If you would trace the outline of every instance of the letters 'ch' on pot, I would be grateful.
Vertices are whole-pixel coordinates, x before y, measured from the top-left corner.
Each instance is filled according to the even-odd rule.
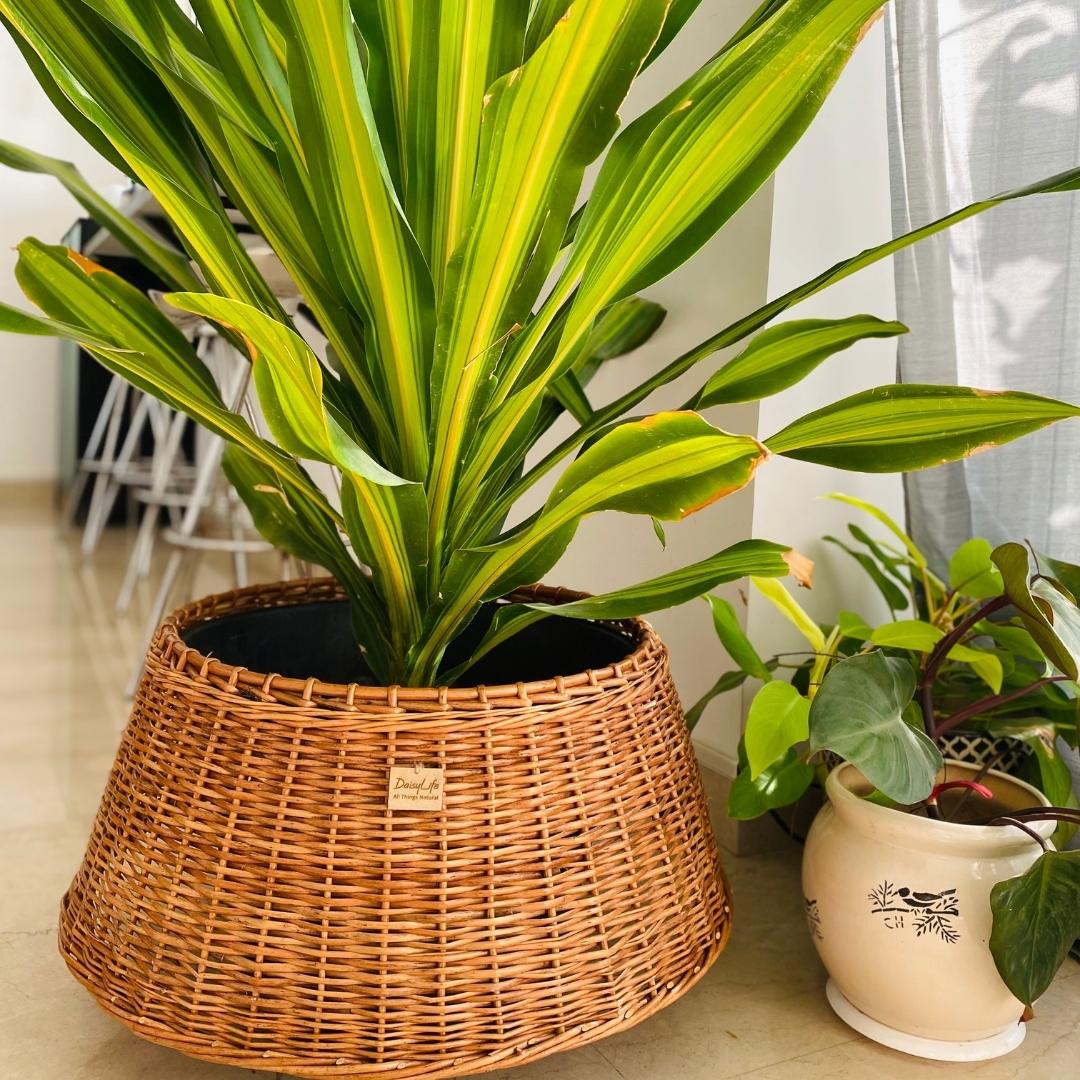
[[[881,806],[860,798],[873,788],[853,765],[843,764],[830,773],[826,786],[828,802],[815,820],[807,839],[803,867],[803,884],[810,934],[834,985],[829,999],[836,1005],[835,990],[841,991],[840,1014],[873,1038],[909,1052],[955,1060],[973,1060],[1005,1053],[1023,1038],[1023,1004],[1012,995],[999,976],[989,946],[992,921],[990,894],[995,883],[1024,873],[1041,852],[1020,830],[933,820]],[[983,779],[1005,810],[1048,803],[1036,788],[992,770]],[[976,766],[946,762],[947,779],[970,779],[980,771]],[[1050,838],[1055,821],[1030,823],[1043,837]]]
[[[454,1076],[515,1064],[586,1043],[633,1024],[686,992],[715,960],[729,933],[729,907],[698,770],[662,643],[645,622],[542,624],[605,664],[575,675],[469,689],[404,689],[262,674],[225,662],[231,657],[284,655],[283,620],[312,611],[348,613],[334,582],[326,579],[250,588],[198,601],[169,617],[157,634],[83,862],[62,905],[60,946],[69,968],[107,1011],[143,1037],[216,1062],[305,1076]],[[442,810],[387,808],[390,770],[420,766],[442,782]],[[275,627],[245,642],[235,629],[254,613]],[[519,641],[515,663],[522,672],[545,661]],[[556,601],[568,594],[539,588],[530,595]]]

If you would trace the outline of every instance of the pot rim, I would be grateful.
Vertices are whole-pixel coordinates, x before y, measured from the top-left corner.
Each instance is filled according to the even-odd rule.
[[[1013,854],[1034,844],[1033,839],[1020,830],[988,825],[971,825],[919,817],[869,802],[859,797],[848,785],[852,774],[863,775],[851,762],[845,762],[832,770],[825,781],[826,795],[838,814],[862,832],[903,847],[926,844],[928,848],[983,858],[992,858]],[[989,770],[986,776],[1019,788],[1031,796],[1034,805],[1049,806],[1050,802],[1044,794],[1030,784],[997,770]],[[1027,822],[1044,840],[1051,837],[1058,823],[1054,821]],[[973,775],[979,771],[978,767],[947,758],[943,770],[958,770]]]
[[[450,709],[520,708],[532,704],[546,704],[593,696],[652,675],[666,656],[666,649],[656,632],[645,619],[593,620],[626,636],[629,651],[624,659],[607,666],[537,681],[465,687],[413,687],[331,683],[312,678],[305,680],[251,670],[208,657],[184,642],[183,633],[196,625],[232,614],[348,598],[333,577],[315,577],[259,584],[205,596],[175,610],[164,618],[151,644],[147,664],[148,671],[156,660],[172,671],[269,703],[311,707],[323,701],[331,708],[362,706],[366,711],[443,711]],[[590,595],[572,590],[538,584],[511,592],[505,599],[540,599],[548,603],[570,602]]]

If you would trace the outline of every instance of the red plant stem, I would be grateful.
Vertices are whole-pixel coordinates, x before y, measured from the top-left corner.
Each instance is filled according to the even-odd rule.
[[[988,787],[976,781],[964,779],[945,782],[935,786],[928,797],[927,802],[936,802],[940,794],[949,790],[963,788],[970,792],[973,791],[985,799],[993,799],[993,793]]]
[[[925,731],[930,738],[935,739],[942,731],[934,724],[933,689],[937,674],[949,651],[962,640],[969,630],[981,620],[1010,604],[1009,597],[999,596],[991,599],[958,624],[936,644],[929,656],[919,684],[919,697]]]
[[[988,696],[962,709],[937,725],[934,732],[935,736],[941,736],[971,718],[989,710],[1023,697],[1044,685],[1062,681],[1070,681],[1067,676],[1050,676],[1035,681],[1025,686],[1006,694]]]

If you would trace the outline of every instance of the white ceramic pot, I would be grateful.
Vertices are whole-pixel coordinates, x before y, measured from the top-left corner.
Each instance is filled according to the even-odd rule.
[[[1001,981],[988,946],[992,921],[989,893],[996,882],[1022,874],[1041,853],[1032,839],[1013,827],[960,825],[897,812],[859,798],[873,788],[856,768],[846,763],[831,771],[825,787],[828,800],[813,823],[806,842],[803,866],[803,886],[809,928],[819,955],[830,976],[829,1001],[845,1021],[876,1040],[905,1051],[944,1060],[977,1060],[1001,1055],[1023,1039],[1022,1006]],[[1017,779],[992,771],[982,780],[1009,809],[1048,804],[1040,792]],[[976,767],[948,761],[938,781],[974,778]],[[1055,822],[1034,822],[1032,827],[1049,839]]]

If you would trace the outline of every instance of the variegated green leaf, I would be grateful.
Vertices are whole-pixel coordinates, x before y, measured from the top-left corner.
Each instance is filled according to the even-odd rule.
[[[25,293],[51,317],[50,330],[83,344],[108,368],[141,389],[188,415],[210,430],[239,445],[278,475],[282,482],[338,519],[323,495],[292,458],[256,434],[244,418],[227,409],[210,374],[190,344],[148,298],[118,276],[67,249],[30,240],[21,243],[16,275]]]
[[[131,165],[119,153],[102,131],[86,117],[66,94],[42,59],[8,16],[4,8],[0,4],[0,23],[8,32],[38,84],[56,109],[72,128],[103,158],[124,175],[133,176]]]
[[[963,387],[905,384],[864,391],[817,410],[797,420],[765,441],[770,451],[798,459],[861,472],[899,472],[936,465],[1000,445],[1065,418],[1080,416],[1080,407],[1026,393],[979,390]]]
[[[502,510],[596,432],[630,411],[656,391],[674,381],[719,350],[737,343],[794,305],[865,268],[947,228],[1000,205],[1032,195],[1071,192],[1080,188],[1080,167],[969,205],[925,225],[835,264],[813,278],[743,317],[676,358],[652,376],[631,388],[610,404],[595,412],[589,423],[566,438],[503,495],[498,510]]]
[[[430,353],[431,281],[395,195],[373,117],[346,0],[281,0],[292,42],[289,71],[297,120],[305,135],[306,167],[328,248],[336,253],[336,268],[362,317],[369,350],[380,358],[377,373],[402,446],[402,469],[409,480],[422,480],[427,467],[428,361]]]
[[[245,341],[253,366],[255,384],[267,423],[279,444],[291,454],[335,464],[347,472],[380,485],[400,485],[408,482],[382,466],[328,409],[324,396],[324,375],[318,359],[306,342],[285,324],[248,305],[206,293],[169,293],[165,299],[178,309],[197,314],[239,333]]]
[[[792,0],[776,7],[732,47],[720,51],[714,59],[626,129],[607,155],[579,228],[568,266],[548,305],[561,304],[580,275],[559,356],[572,356],[599,310],[609,302],[658,280],[692,255],[765,180],[808,125],[853,50],[862,27],[880,5],[879,0]]]
[[[521,62],[523,37],[529,8],[529,0],[419,0],[411,5],[414,38],[424,62],[412,65],[409,90],[410,107],[406,119],[407,156],[405,204],[408,215],[432,271],[437,293],[441,293],[447,264],[463,235],[477,167],[482,115],[489,87]],[[356,4],[353,9],[370,8],[373,12],[390,7],[409,7],[393,0],[381,0],[374,4]]]
[[[432,609],[432,629],[418,662],[435,669],[447,644],[473,605],[497,597],[519,585],[538,580],[563,554],[582,517],[608,509],[676,521],[748,484],[762,458],[761,446],[751,436],[733,435],[715,428],[694,412],[661,413],[616,428],[588,448],[561,476],[539,514],[498,542],[479,549],[458,551],[451,560],[442,586],[445,600]]]
[[[276,473],[239,446],[227,445],[223,454],[222,466],[229,480],[245,503],[260,534],[280,549],[331,572],[359,607],[365,622],[365,632],[362,644],[369,667],[378,678],[391,678],[389,643],[384,632],[382,610],[372,584],[342,540],[336,521],[318,503],[283,485]]]
[[[666,519],[747,481],[764,450],[753,440],[716,431],[688,414],[629,420],[641,401],[720,349],[738,343],[800,300],[921,238],[1009,199],[1078,187],[1079,170],[978,203],[836,265],[667,363],[610,404],[594,408],[585,388],[602,361],[646,339],[663,315],[653,304],[621,298],[685,260],[764,182],[817,110],[877,5],[876,0],[766,0],[708,62],[613,141],[586,202],[580,200],[583,175],[616,133],[618,108],[640,67],[654,60],[699,5],[687,0],[192,0],[193,20],[177,0],[0,0],[0,16],[47,94],[92,144],[143,182],[160,205],[184,253],[157,247],[119,218],[62,163],[6,148],[8,163],[50,172],[171,283],[237,347],[252,342],[254,377],[276,445],[229,410],[191,348],[146,298],[54,248],[25,249],[18,276],[46,318],[0,306],[0,326],[81,340],[106,366],[232,441],[233,474],[266,532],[299,544],[310,532],[355,601],[359,636],[372,639],[378,677],[416,683],[434,678],[447,643],[471,622],[485,600],[550,568],[584,515],[609,507]],[[964,403],[959,421],[927,437],[903,387],[883,417],[871,398],[841,402],[778,433],[775,448],[794,456],[843,458],[852,468],[900,467],[931,450],[943,457],[1015,436],[1076,410],[1031,398]],[[750,399],[789,385],[846,340],[899,327],[858,318],[768,329],[710,381],[700,403]],[[500,537],[517,498],[582,446],[541,511]],[[343,471],[343,518],[295,458],[311,456]],[[1029,586],[1030,604],[1065,627],[1071,598],[1047,581]],[[529,452],[568,407],[579,428],[527,469]],[[644,584],[635,602],[682,595],[694,567]],[[242,218],[267,242],[248,251],[235,232]],[[297,330],[327,339],[325,370]],[[868,539],[856,535],[889,578],[898,568]],[[801,783],[807,767],[798,760],[779,772]],[[769,797],[747,777],[752,802]],[[920,576],[933,577],[909,545]]]
[[[423,614],[421,603],[426,596],[428,577],[426,542],[427,505],[423,488],[416,483],[392,487],[375,484],[346,472],[342,479],[342,510],[346,529],[357,557],[371,568],[375,586],[383,600],[391,647],[391,667],[386,677],[392,682],[399,682],[409,675],[404,662],[421,635]]]
[[[494,84],[484,110],[475,186],[464,225],[463,239],[450,261],[440,308],[433,375],[433,432],[435,461],[431,482],[433,545],[436,558],[441,551],[463,447],[497,385],[490,378],[518,324],[524,323],[556,259],[586,166],[599,154],[618,126],[617,109],[660,28],[668,0],[630,0],[617,4],[579,2],[571,5],[527,62]]]
[[[282,53],[274,48],[275,28],[264,21],[259,11],[258,0],[190,0],[208,49],[212,53],[218,69],[228,73],[228,85],[245,104],[245,109],[260,116],[255,126],[276,133],[298,150],[302,147],[296,126]]]
[[[0,0],[0,11],[36,54],[58,87],[91,123],[97,126],[160,203],[210,282],[228,294],[272,311],[276,305],[272,292],[253,266],[223,208],[202,151],[191,135],[187,122],[157,75],[127,47],[113,25],[77,0],[56,0],[48,4],[28,4],[12,0]]]
[[[625,619],[675,606],[697,597],[719,585],[752,575],[759,577],[783,577],[791,573],[791,548],[764,541],[748,540],[735,544],[708,558],[636,585],[564,604],[530,603],[524,606],[538,612],[582,619],[607,620]]]
[[[789,547],[764,541],[749,540],[738,543],[694,564],[633,586],[561,604],[534,602],[503,605],[499,608],[487,632],[468,660],[444,677],[452,681],[482,657],[525,627],[551,615],[588,620],[618,620],[630,618],[678,605],[699,596],[718,585],[752,575],[763,577],[782,577],[792,572],[792,564],[798,565],[798,558]],[[758,659],[754,673],[759,677],[769,678],[763,662]],[[724,603],[713,596],[709,602]]]
[[[403,164],[406,154],[407,132],[410,116],[408,106],[415,93],[410,80],[421,77],[424,68],[432,67],[433,42],[418,26],[417,0],[350,0],[351,11],[364,41],[366,57],[364,78],[389,172],[400,194],[404,183]],[[415,65],[411,63],[413,51],[418,45],[425,62]]]
[[[200,28],[171,0],[79,0],[82,4],[96,11],[127,39],[127,44],[168,83],[168,75],[173,75],[210,100],[224,116],[270,148],[273,144],[273,132],[268,126],[264,113],[253,107],[235,89],[243,84],[235,76],[232,64],[228,75],[218,67]]]
[[[800,381],[826,359],[864,339],[893,336],[908,332],[902,323],[884,321],[868,315],[857,315],[846,319],[834,320],[813,319],[792,321],[762,331],[736,356],[711,377],[692,401],[692,408],[704,408],[718,404],[751,401],[775,394]]]
[[[98,335],[92,331],[70,323],[39,316],[33,314],[0,302],[0,331],[35,336],[57,337],[76,342],[84,346],[112,350],[117,348],[116,343]]]

